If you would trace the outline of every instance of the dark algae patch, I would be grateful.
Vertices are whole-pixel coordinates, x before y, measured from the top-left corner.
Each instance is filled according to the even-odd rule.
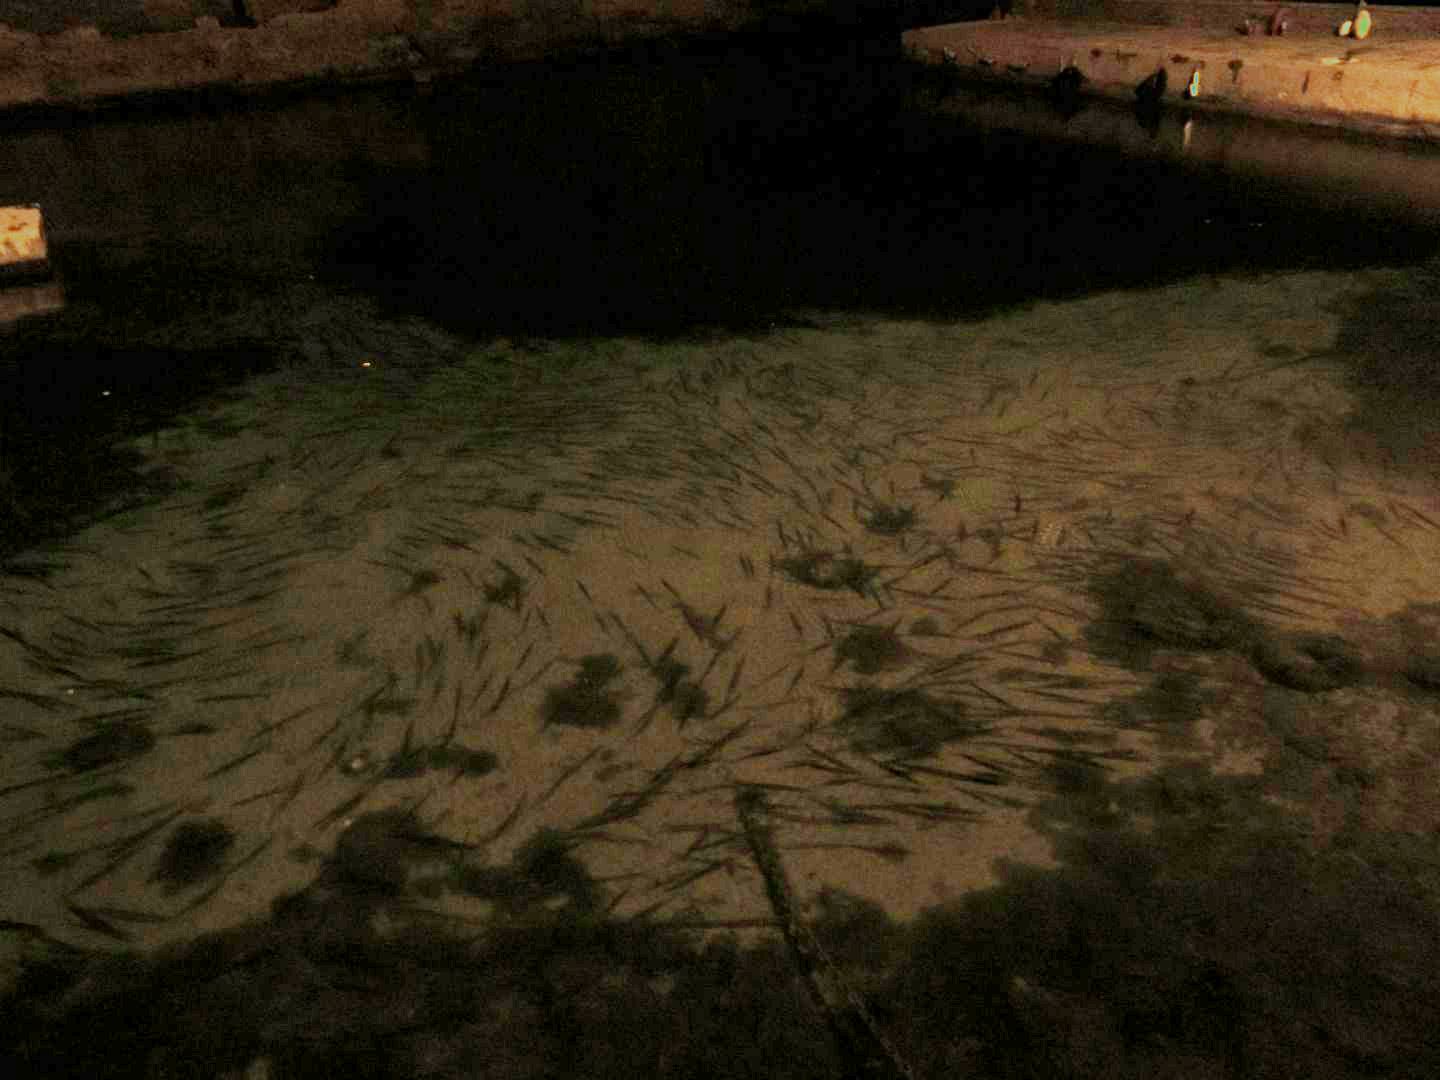
[[[1103,708],[1103,716],[1108,721],[1128,728],[1153,727],[1168,731],[1187,730],[1202,716],[1205,709],[1223,696],[1203,686],[1199,677],[1191,673],[1179,671],[1167,671],[1158,675],[1150,685],[1129,698],[1110,702]]]
[[[897,536],[915,527],[919,521],[919,517],[914,508],[907,505],[876,505],[863,518],[864,527],[870,532],[886,536]]]
[[[1144,670],[1156,649],[1202,652],[1232,651],[1247,658],[1265,679],[1279,686],[1312,694],[1355,685],[1372,674],[1360,649],[1340,635],[1271,629],[1205,582],[1160,560],[1137,559],[1123,561],[1093,579],[1091,589],[1100,606],[1100,617],[1087,628],[1086,637],[1097,656]]]
[[[213,876],[222,868],[227,855],[233,847],[236,839],[233,831],[219,819],[204,819],[183,823],[175,828],[167,841],[151,879],[161,884],[167,894],[177,893],[200,883]]]
[[[1290,689],[1313,693],[1337,689],[1355,684],[1366,675],[1364,659],[1355,647],[1338,635],[1318,634],[1277,634],[1264,635],[1256,641],[1250,652],[1252,663],[1270,681]]]
[[[581,659],[579,672],[569,684],[549,688],[542,710],[545,725],[556,724],[575,727],[606,728],[618,721],[620,715],[619,692],[609,689],[610,683],[620,674],[622,667],[617,658],[609,654],[592,654]]]
[[[473,778],[485,776],[499,767],[499,757],[491,751],[467,749],[458,745],[416,747],[398,751],[388,759],[382,777],[388,780],[413,778],[433,770],[452,771],[458,775]]]
[[[444,578],[436,571],[429,568],[411,572],[410,579],[403,592],[407,596],[418,596],[442,582]]]
[[[558,831],[543,828],[516,851],[511,863],[516,875],[533,886],[544,897],[563,896],[568,898],[578,912],[591,913],[600,910],[604,899],[603,892],[582,864],[572,853],[574,842]]]
[[[817,551],[809,552],[778,560],[776,564],[785,575],[797,583],[824,590],[850,589],[861,595],[865,594],[871,581],[878,572],[878,568],[867,565],[861,560],[846,554]]]
[[[1087,632],[1093,649],[1102,657],[1128,663],[1140,661],[1159,648],[1202,650],[1247,649],[1260,631],[1257,622],[1204,581],[1181,573],[1164,560],[1128,559],[1100,573],[1092,581],[1091,590],[1101,609],[1100,619]]]
[[[881,753],[907,758],[923,758],[935,754],[948,742],[974,737],[988,730],[987,726],[969,718],[963,703],[934,696],[918,689],[892,690],[863,685],[841,691],[844,710],[836,726],[854,752]]]
[[[103,724],[92,734],[76,741],[59,754],[52,767],[64,768],[76,773],[87,772],[142,756],[153,748],[157,738],[144,724],[128,720]]]
[[[416,863],[424,860],[435,849],[435,842],[412,812],[397,809],[372,812],[358,818],[340,834],[328,871],[347,887],[399,894],[411,883]]]
[[[504,567],[500,576],[495,580],[484,585],[483,595],[487,603],[498,605],[517,613],[521,608],[528,590],[527,580],[508,567]]]
[[[912,654],[898,634],[895,626],[885,627],[865,625],[854,628],[835,645],[836,667],[848,662],[861,675],[872,675],[884,670],[901,666],[908,662]]]
[[[704,715],[709,706],[709,695],[700,684],[689,678],[690,666],[665,655],[653,665],[652,673],[658,682],[656,702],[669,708],[676,721],[682,724],[691,719]]]

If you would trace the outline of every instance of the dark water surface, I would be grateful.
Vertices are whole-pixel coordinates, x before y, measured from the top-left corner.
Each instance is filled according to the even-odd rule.
[[[478,74],[421,96],[391,89],[287,104],[159,104],[145,111],[10,133],[1,144],[0,201],[44,203],[69,308],[0,338],[7,393],[0,407],[7,498],[16,504],[0,552],[38,539],[127,484],[127,468],[106,453],[109,431],[142,429],[216,386],[272,364],[295,344],[255,312],[285,303],[300,282],[373,296],[382,306],[473,337],[581,337],[622,333],[662,337],[767,328],[806,309],[959,318],[1031,301],[1228,271],[1391,264],[1424,257],[1434,240],[1407,221],[1330,204],[1294,185],[994,130],[916,107],[933,96],[935,75],[906,65],[895,41],[811,40],[643,48],[621,55]],[[220,328],[211,316],[246,311]]]
[[[473,76],[420,94],[394,89],[220,109],[168,107],[0,134],[0,202],[44,203],[67,307],[0,335],[0,929],[8,1010],[0,1015],[0,1073],[44,1077],[1096,1077],[1429,1077],[1439,1074],[1440,664],[1437,237],[1420,215],[1293,182],[1020,133],[934,106],[944,85],[903,63],[894,42],[819,38],[658,46]]]

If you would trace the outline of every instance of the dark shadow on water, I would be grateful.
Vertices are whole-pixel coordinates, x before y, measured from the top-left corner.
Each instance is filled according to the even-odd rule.
[[[1033,823],[1055,842],[1058,869],[1002,865],[999,884],[898,924],[862,898],[824,889],[803,914],[834,969],[826,972],[840,1002],[858,1000],[895,1055],[920,1080],[1249,1077],[1434,1077],[1440,1064],[1433,1033],[1440,1016],[1440,928],[1434,904],[1435,845],[1418,837],[1349,828],[1328,844],[1307,839],[1258,778],[1218,776],[1197,765],[1175,765],[1148,779],[1118,783],[1090,763],[1060,761],[1053,770],[1054,795],[1033,814]],[[180,947],[152,960],[93,957],[28,936],[14,923],[0,928],[18,956],[19,993],[0,1014],[0,1066],[13,1078],[396,1077],[778,1078],[850,1080],[873,1075],[837,1047],[777,940],[745,946],[725,932],[704,943],[677,924],[605,918],[606,890],[588,877],[561,834],[538,834],[507,866],[486,867],[431,837],[404,812],[363,817],[305,891],[277,902],[270,919]],[[491,900],[497,914],[483,927],[428,913],[425,904],[448,889]]]
[[[167,317],[176,321],[224,306],[223,295],[258,286],[219,272],[212,278],[196,270],[194,253],[165,252],[143,275],[116,272],[78,244],[65,254],[64,267],[70,271],[69,307],[62,315],[20,325],[0,338],[0,372],[6,391],[0,399],[0,560],[172,490],[175,480],[164,466],[144,469],[144,457],[125,442],[155,431],[202,403],[220,404],[225,391],[293,359],[292,344],[272,337],[234,336],[228,340],[192,345],[153,335]],[[191,423],[212,435],[223,435],[233,430],[222,416],[200,416]],[[138,326],[133,334],[116,325],[116,316],[136,318]]]
[[[1364,265],[1419,256],[1434,244],[1395,225],[1334,212],[1285,188],[1094,147],[988,132],[917,108],[915,90],[936,75],[903,59],[894,40],[808,39],[781,44],[747,41],[665,50],[641,60],[606,58],[472,79],[415,106],[415,120],[428,134],[434,165],[427,170],[377,171],[367,179],[368,208],[333,238],[321,255],[328,279],[375,294],[387,304],[478,335],[670,334],[765,327],[805,308],[953,317],[1104,288],[1149,286],[1205,272]]]

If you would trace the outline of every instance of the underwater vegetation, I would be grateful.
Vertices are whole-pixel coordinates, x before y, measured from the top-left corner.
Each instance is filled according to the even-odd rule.
[[[863,685],[842,690],[843,713],[836,723],[836,729],[845,736],[851,749],[863,753],[881,753],[909,759],[932,756],[948,742],[974,737],[988,731],[988,725],[969,719],[963,703],[934,696],[917,689],[893,690]]]
[[[97,728],[95,732],[76,741],[64,750],[51,764],[56,768],[64,768],[76,773],[86,772],[141,756],[151,750],[156,745],[156,736],[142,723],[127,720],[107,723]]]
[[[1271,682],[1291,689],[1314,693],[1337,689],[1359,682],[1366,674],[1364,658],[1356,648],[1340,636],[1331,634],[1272,634],[1257,637],[1249,654],[1252,664]]]
[[[1200,678],[1188,672],[1168,671],[1161,673],[1146,687],[1130,698],[1109,701],[1102,710],[1102,716],[1110,722],[1129,727],[1153,725],[1162,729],[1185,728],[1200,718],[1205,708],[1220,698],[1219,692],[1202,689]]]
[[[1259,624],[1238,606],[1201,581],[1181,576],[1170,563],[1156,559],[1126,559],[1094,576],[1090,589],[1100,606],[1100,618],[1090,629],[1091,644],[1099,656],[1131,663],[1157,648],[1176,648],[1212,651],[1226,649],[1247,650],[1260,632]]]
[[[451,770],[462,776],[474,778],[486,775],[499,767],[499,757],[492,752],[485,750],[473,750],[453,745],[436,746],[432,745],[399,750],[389,758],[382,775],[384,779],[403,779],[422,775],[431,770]]]
[[[886,536],[897,536],[915,527],[919,521],[919,517],[914,508],[907,505],[885,505],[881,504],[872,508],[863,520],[864,527],[870,532]]]
[[[861,675],[872,675],[886,669],[901,666],[907,662],[912,654],[896,631],[897,624],[887,627],[864,625],[855,627],[835,645],[836,667],[847,662]]]
[[[609,689],[610,683],[619,676],[622,666],[617,658],[610,654],[595,654],[582,657],[579,669],[571,683],[548,689],[542,709],[543,723],[588,728],[607,728],[619,720],[621,711],[619,692]]]
[[[709,707],[709,695],[701,685],[689,678],[690,666],[667,656],[658,660],[651,671],[658,683],[657,702],[668,707],[676,720],[681,724],[696,717],[703,716]]]
[[[879,570],[852,556],[830,552],[811,551],[802,554],[778,560],[776,564],[782,572],[798,583],[823,590],[851,589],[862,596]]]
[[[1337,634],[1280,631],[1272,629],[1202,581],[1181,575],[1173,566],[1160,560],[1135,559],[1122,562],[1094,578],[1090,589],[1100,604],[1100,617],[1086,629],[1086,638],[1098,656],[1143,669],[1154,651],[1161,648],[1207,652],[1230,650],[1245,656],[1268,682],[1307,693],[1319,693],[1353,685],[1370,675],[1365,657],[1358,647]],[[1406,673],[1414,685],[1423,686],[1425,663],[1412,657]]]
[[[509,567],[502,567],[502,572],[498,580],[486,584],[483,589],[483,594],[486,601],[516,612],[520,610],[528,590],[527,580]]]
[[[173,894],[197,884],[214,875],[222,866],[236,839],[234,832],[221,820],[209,818],[183,823],[175,828],[168,839],[151,879],[161,883],[166,894]]]
[[[939,636],[942,632],[940,624],[933,616],[922,616],[911,623],[910,634],[914,636]]]
[[[372,812],[358,818],[340,834],[327,870],[333,877],[353,888],[380,890],[397,894],[411,884],[416,867],[439,848],[412,812],[398,809]]]
[[[552,902],[563,898],[567,915],[593,912],[603,903],[603,891],[572,853],[575,841],[557,830],[540,829],[516,850],[507,866],[485,862],[483,850],[434,835],[412,811],[391,808],[362,815],[341,833],[332,856],[326,862],[318,884],[333,902],[344,896],[369,898],[411,895],[433,899],[449,892],[493,901],[507,913],[519,917],[540,910],[558,912]]]

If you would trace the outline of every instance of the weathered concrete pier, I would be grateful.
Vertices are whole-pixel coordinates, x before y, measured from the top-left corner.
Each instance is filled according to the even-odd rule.
[[[1354,4],[1287,5],[1224,0],[1198,4],[1127,0],[1069,3],[1064,0],[1038,0],[1006,18],[912,29],[904,37],[912,54],[980,79],[1025,85],[1049,86],[1064,69],[1079,93],[1131,102],[1147,79],[1154,100],[1180,102],[1195,110],[1217,110],[1340,128],[1430,139],[1440,133],[1440,8],[1369,7],[1370,31],[1362,40],[1336,31],[1358,11]]]

